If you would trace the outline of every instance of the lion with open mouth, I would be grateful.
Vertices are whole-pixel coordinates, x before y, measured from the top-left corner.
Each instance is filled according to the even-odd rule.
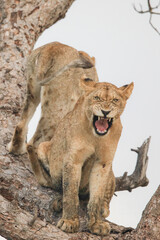
[[[99,83],[95,65],[95,58],[82,51],[78,51],[71,47],[57,42],[53,42],[34,50],[28,58],[26,69],[27,85],[27,95],[20,121],[16,127],[8,147],[9,153],[22,154],[27,150],[33,171],[39,183],[43,186],[50,187],[60,192],[63,199],[63,213],[62,218],[58,223],[58,227],[67,232],[74,232],[78,231],[79,225],[78,211],[79,207],[79,197],[85,199],[89,197],[88,208],[88,229],[93,233],[100,235],[107,235],[110,230],[110,225],[104,220],[109,214],[109,205],[115,189],[115,178],[112,169],[112,163],[122,129],[120,117],[125,107],[127,99],[130,97],[133,89],[133,83],[119,88],[109,83]],[[42,115],[34,135],[27,145],[26,150],[26,139],[28,124],[41,100]],[[53,209],[59,212],[62,208],[61,199],[56,198],[53,202]]]
[[[121,134],[122,128],[120,117],[125,107],[127,99],[130,97],[133,89],[133,83],[119,88],[109,83],[97,83],[88,78],[83,77],[80,82],[80,87],[85,91],[77,102],[73,110],[66,115],[59,123],[55,131],[53,138],[49,141],[41,143],[38,148],[38,160],[43,171],[43,174],[50,187],[59,191],[63,190],[63,214],[57,226],[66,232],[74,232],[78,231],[79,225],[79,219],[78,215],[79,205],[79,196],[83,198],[89,194],[88,213],[88,228],[92,233],[100,235],[107,235],[110,231],[109,223],[104,220],[109,214],[109,204],[115,189],[115,179],[112,170],[112,163],[119,139]]]

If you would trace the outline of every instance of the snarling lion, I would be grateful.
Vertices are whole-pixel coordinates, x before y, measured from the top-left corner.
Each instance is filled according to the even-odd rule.
[[[133,89],[133,83],[119,88],[109,83],[99,83],[94,64],[94,59],[89,57],[85,52],[78,52],[74,49],[57,43],[40,49],[36,51],[31,55],[30,60],[34,66],[30,67],[29,78],[30,84],[27,90],[32,93],[31,97],[27,96],[26,105],[22,115],[22,119],[16,128],[15,132],[9,147],[10,152],[19,153],[25,149],[24,138],[26,131],[26,127],[30,117],[25,113],[28,111],[33,112],[37,98],[34,89],[33,79],[36,79],[36,86],[44,85],[41,90],[42,115],[35,134],[27,146],[27,149],[33,170],[36,176],[38,181],[41,185],[50,187],[60,192],[63,192],[63,214],[57,226],[66,232],[76,232],[79,228],[79,219],[78,215],[79,203],[79,197],[85,198],[89,195],[88,210],[88,228],[92,233],[100,235],[107,235],[110,231],[109,223],[104,220],[109,214],[109,205],[115,189],[115,178],[112,169],[112,163],[122,129],[120,117],[131,94]],[[56,65],[55,69],[45,77],[47,57],[41,62],[42,53],[48,51],[46,57],[51,53],[46,48],[52,47],[52,59],[55,53],[55,59],[51,61],[53,66]],[[64,56],[68,50],[71,56],[75,54],[75,57],[71,57],[64,65],[63,60],[69,55]],[[59,211],[58,204],[54,203],[55,210]],[[56,61],[61,61],[61,67],[57,68],[58,64]],[[47,69],[51,72],[51,67]]]
[[[44,177],[48,181],[48,185],[55,189],[61,189],[63,185],[63,214],[62,218],[58,223],[58,227],[67,232],[74,232],[78,230],[79,224],[78,214],[79,204],[79,195],[89,194],[88,213],[89,218],[88,223],[88,227],[91,232],[96,234],[105,235],[109,233],[110,227],[108,223],[102,219],[107,217],[109,213],[109,203],[115,190],[115,181],[112,169],[112,163],[119,139],[121,134],[122,126],[120,120],[120,116],[125,108],[126,102],[132,91],[133,87],[133,83],[124,87],[120,88],[108,83],[96,83],[86,77],[81,80],[81,86],[84,90],[84,94],[79,98],[73,110],[66,115],[60,122],[54,134],[53,138],[49,141],[41,143],[38,148],[38,160],[45,172]]]

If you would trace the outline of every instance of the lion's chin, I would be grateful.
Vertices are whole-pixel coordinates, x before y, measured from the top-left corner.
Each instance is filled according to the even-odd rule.
[[[93,126],[96,134],[100,136],[103,136],[107,134],[109,130],[112,125],[113,121],[113,118],[102,117],[96,116],[98,115],[93,115]]]

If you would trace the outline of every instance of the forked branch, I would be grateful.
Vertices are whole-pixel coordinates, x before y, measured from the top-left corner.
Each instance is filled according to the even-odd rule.
[[[131,190],[140,186],[143,187],[148,185],[149,181],[146,176],[146,172],[148,164],[148,157],[147,155],[151,138],[150,136],[142,145],[142,146],[135,150],[136,149],[131,149],[131,151],[133,151],[137,153],[138,155],[137,159],[137,163],[134,172],[129,176],[127,176],[127,172],[124,173],[123,176],[119,177],[116,178],[116,187],[115,191],[119,191],[128,190],[129,192],[133,191]]]
[[[134,3],[133,6],[133,7],[135,11],[141,14],[144,14],[149,13],[150,17],[149,15],[149,23],[156,32],[160,35],[160,33],[158,29],[153,25],[152,20],[152,16],[155,15],[160,15],[160,12],[154,10],[158,10],[158,9],[160,6],[160,0],[159,3],[154,7],[151,6],[151,1],[149,0],[147,0],[148,9],[147,10],[143,10],[143,8],[141,4],[139,4],[139,6],[140,10],[139,11],[135,5]]]

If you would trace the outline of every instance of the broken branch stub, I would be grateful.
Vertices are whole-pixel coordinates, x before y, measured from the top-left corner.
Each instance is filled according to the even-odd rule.
[[[115,191],[119,191],[128,190],[129,192],[133,191],[131,190],[140,186],[143,187],[148,185],[149,181],[146,176],[146,174],[148,163],[148,155],[147,157],[151,137],[149,137],[142,145],[142,146],[135,150],[136,149],[131,149],[131,151],[133,151],[137,153],[137,155],[138,153],[136,166],[134,172],[129,176],[127,176],[127,172],[125,172],[123,176],[119,177],[116,178],[116,187]]]

